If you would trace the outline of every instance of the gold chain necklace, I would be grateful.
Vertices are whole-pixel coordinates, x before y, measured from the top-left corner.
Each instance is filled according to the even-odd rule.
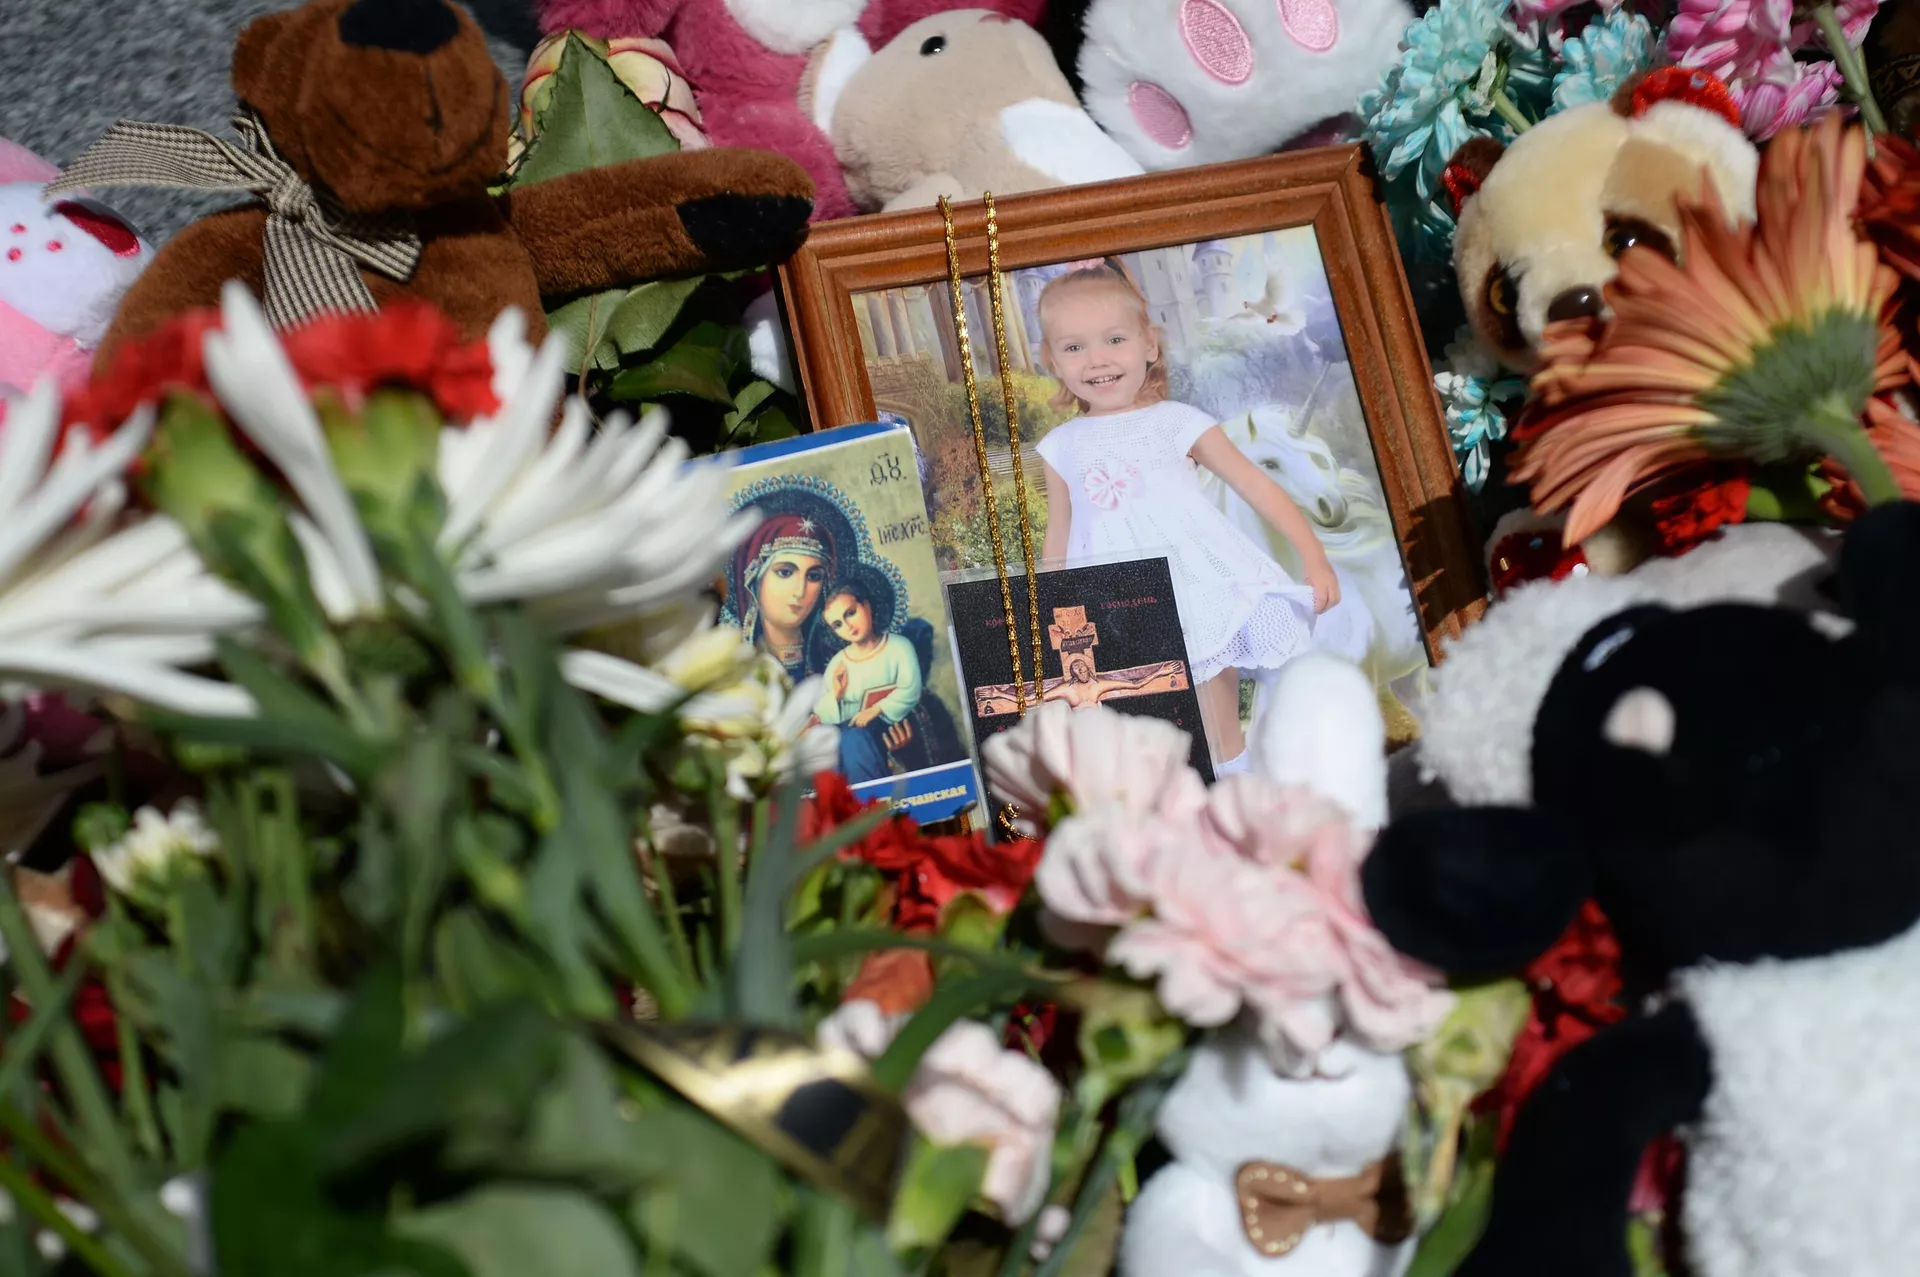
[[[989,464],[984,424],[979,402],[951,204],[944,195],[938,201],[943,215],[953,314],[980,479],[985,497],[989,536],[1002,599],[1018,714],[1024,718],[1029,704],[1006,557],[1002,540],[997,492]],[[990,191],[982,195],[987,215],[989,262],[989,293],[1004,413],[1008,428],[1015,500],[1025,572],[1032,653],[1032,700],[1040,701],[1044,677],[1037,574],[1018,413],[1008,356],[996,208]],[[1014,804],[1006,804],[995,814],[1000,828],[1009,838],[1018,836],[1014,824],[1020,812]]]

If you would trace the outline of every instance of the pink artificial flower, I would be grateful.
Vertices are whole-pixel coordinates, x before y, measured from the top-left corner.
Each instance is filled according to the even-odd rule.
[[[1358,874],[1372,841],[1333,805],[1307,791],[1282,787],[1254,773],[1216,784],[1197,813],[1138,818],[1114,809],[1064,821],[1052,837],[1034,882],[1049,912],[1090,933],[1090,948],[1112,927],[1104,958],[1140,979],[1153,979],[1164,1008],[1187,1023],[1210,1028],[1249,1010],[1277,1068],[1310,1072],[1315,1058],[1344,1032],[1374,1051],[1400,1050],[1429,1035],[1451,1009],[1451,997],[1435,987],[1438,977],[1399,956],[1372,925],[1364,910]]]
[[[1162,860],[1152,894],[1152,913],[1124,927],[1108,946],[1107,960],[1140,979],[1157,979],[1159,999],[1168,1012],[1188,1023],[1206,1028],[1228,1023],[1250,998],[1270,1006],[1331,991],[1343,970],[1336,938],[1304,882],[1295,875],[1258,865],[1198,837],[1184,854]]]
[[[1192,829],[1149,817],[1143,818],[1108,807],[1063,822],[1050,837],[1032,882],[1050,914],[1065,921],[1094,928],[1123,926],[1146,911],[1155,878],[1155,864],[1163,854],[1182,855],[1181,834],[1191,837]]]
[[[1332,825],[1345,829],[1350,818],[1336,804],[1300,786],[1278,786],[1259,775],[1244,773],[1219,780],[1209,792],[1204,818],[1209,829],[1244,856],[1261,864],[1289,864],[1301,841],[1319,829]]]
[[[1079,710],[1057,700],[1035,707],[1018,726],[991,737],[982,748],[989,786],[996,796],[1021,808],[1018,824],[1029,837],[1039,831],[1057,800],[1065,799],[1076,812],[1084,813],[1112,805],[1137,818],[1153,814],[1192,815],[1206,802],[1206,786],[1189,765],[1191,737],[1163,721],[1126,715],[1098,705]]]
[[[1740,107],[1744,131],[1754,140],[1765,140],[1782,129],[1800,125],[1839,101],[1840,75],[1832,61],[1796,61],[1795,53],[1825,48],[1824,38],[1808,14],[1792,0],[1680,0],[1667,32],[1667,52],[1680,66],[1707,71],[1726,83]],[[1881,0],[1838,0],[1836,12],[1848,43],[1857,47],[1877,13]]]
[[[981,1191],[1011,1227],[1022,1226],[1042,1206],[1050,1183],[1051,1158],[1061,1098],[1060,1086],[1045,1067],[1022,1052],[1004,1049],[1000,1035],[979,1022],[961,1021],[949,1028],[924,1055],[902,1098],[908,1115],[922,1135],[935,1145],[984,1144],[991,1150]]]
[[[1833,61],[1801,62],[1782,52],[1762,74],[1734,92],[1740,106],[1744,131],[1755,141],[1764,141],[1784,129],[1802,126],[1839,103],[1843,77]]]

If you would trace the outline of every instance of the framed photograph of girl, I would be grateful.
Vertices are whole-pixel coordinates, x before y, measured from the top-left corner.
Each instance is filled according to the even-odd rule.
[[[1474,618],[1485,601],[1482,565],[1391,229],[1361,147],[1341,146],[997,200],[1003,322],[996,334],[989,281],[986,207],[974,202],[953,208],[963,305],[988,457],[983,478],[967,399],[941,211],[917,210],[818,225],[779,275],[797,371],[816,427],[880,419],[905,423],[917,441],[939,567],[950,577],[992,567],[986,484],[996,494],[1007,564],[1022,565],[1020,506],[1041,567],[1069,567],[1131,555],[1168,558],[1213,757],[1232,772],[1256,686],[1300,652],[1322,648],[1352,658],[1373,673],[1395,738],[1413,732],[1403,704],[1437,654],[1438,641]],[[1026,489],[1017,490],[1000,359],[1003,338]]]

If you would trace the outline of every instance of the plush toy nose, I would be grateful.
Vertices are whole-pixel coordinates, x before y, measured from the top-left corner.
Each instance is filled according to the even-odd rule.
[[[351,46],[369,47],[423,55],[432,53],[452,41],[460,31],[458,21],[451,7],[442,0],[357,0],[338,18],[341,41]]]
[[[1549,305],[1546,314],[1548,321],[1553,322],[1598,316],[1602,309],[1602,300],[1599,290],[1583,285],[1567,289],[1556,296]]]
[[[678,216],[691,242],[721,270],[744,265],[770,241],[798,234],[812,210],[811,201],[800,197],[724,193],[685,202],[678,206]]]

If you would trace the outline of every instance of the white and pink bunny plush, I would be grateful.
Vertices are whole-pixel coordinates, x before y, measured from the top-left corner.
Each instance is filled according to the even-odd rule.
[[[1402,37],[1415,15],[1407,0],[1081,0],[1083,39],[1076,51],[1082,101],[1095,121],[1150,171],[1229,161],[1358,137],[1357,106],[1399,56]],[[1070,20],[1074,2],[1056,0],[1067,12],[1049,15],[1057,23]]]
[[[59,168],[14,143],[0,137],[0,413],[7,398],[23,395],[41,378],[51,378],[64,389],[86,381],[93,351],[108,327],[121,298],[153,256],[153,250],[122,217],[96,201],[86,197],[44,198],[44,187],[59,175]]]

